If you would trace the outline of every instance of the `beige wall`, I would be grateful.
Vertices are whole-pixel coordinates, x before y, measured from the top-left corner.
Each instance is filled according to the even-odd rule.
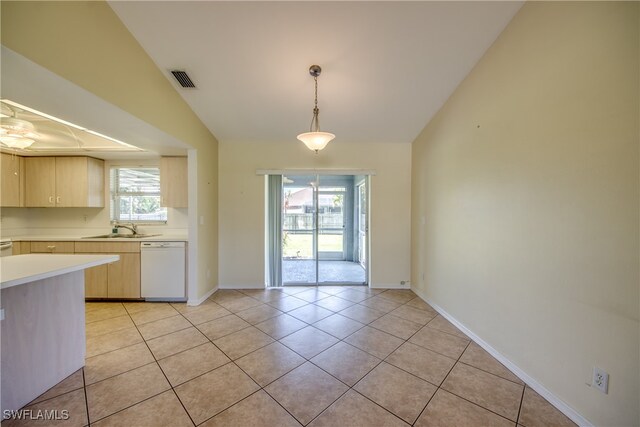
[[[412,189],[412,274],[415,291],[443,309],[554,394],[596,425],[639,425],[639,153],[639,3],[572,3],[532,2],[525,5],[479,63],[413,144]],[[595,365],[610,373],[609,395],[588,386]]]
[[[197,149],[197,186],[198,190],[197,215],[206,219],[203,226],[192,224],[190,231],[198,235],[197,252],[197,266],[198,297],[216,287],[217,269],[217,189],[215,183],[217,175],[217,141],[186,103],[129,32],[105,1],[54,2],[23,2],[1,1],[1,39],[3,45],[125,111]],[[207,279],[205,265],[210,270],[212,279]]]
[[[219,164],[220,242],[220,273],[219,282],[221,287],[260,287],[265,285],[265,178],[256,174],[257,169],[360,169],[375,170],[376,174],[371,180],[371,286],[399,286],[400,281],[409,280],[410,268],[410,178],[411,148],[409,144],[356,144],[338,140],[339,136],[317,155],[309,150],[292,135],[291,141],[275,144],[261,144],[257,143],[235,144],[221,143]]]

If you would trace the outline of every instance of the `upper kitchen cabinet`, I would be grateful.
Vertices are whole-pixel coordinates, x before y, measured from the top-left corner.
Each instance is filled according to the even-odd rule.
[[[25,206],[30,207],[104,207],[104,161],[88,157],[26,157],[25,162]]]
[[[24,165],[22,157],[10,154],[1,153],[0,175],[1,182],[0,197],[0,207],[17,207],[24,206],[24,193],[22,187],[24,181],[23,177]]]
[[[162,157],[160,161],[160,172],[161,204],[162,207],[182,208],[188,208],[188,170],[186,157]]]

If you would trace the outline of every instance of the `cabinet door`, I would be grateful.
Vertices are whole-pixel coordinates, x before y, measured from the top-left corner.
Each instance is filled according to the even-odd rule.
[[[25,160],[25,206],[30,207],[55,207],[56,163],[54,157],[26,157]]]
[[[100,159],[87,158],[87,190],[86,207],[105,207],[105,184],[104,165],[104,161]]]
[[[160,161],[160,176],[161,198],[161,206],[165,207],[184,208],[188,208],[188,170],[186,157],[162,157]]]
[[[57,157],[55,161],[56,207],[83,207],[87,206],[88,189],[87,162],[87,157]]]
[[[114,263],[108,264],[108,289],[107,293],[109,298],[140,298],[140,253],[119,253],[120,260]]]
[[[21,161],[21,157],[12,154],[0,153],[1,161],[0,168],[1,178],[0,201],[0,206],[5,207],[20,207],[20,193]]]
[[[46,253],[69,254],[74,254],[74,242],[70,241],[32,241],[30,244],[30,253]]]
[[[85,298],[106,298],[108,295],[108,265],[101,265],[96,267],[85,269]]]

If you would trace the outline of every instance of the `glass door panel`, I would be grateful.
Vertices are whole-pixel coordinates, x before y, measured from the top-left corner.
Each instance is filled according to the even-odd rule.
[[[318,190],[318,281],[318,285],[347,284],[366,284],[366,275],[363,268],[355,259],[354,237],[355,225],[355,176],[320,176]]]
[[[363,182],[357,186],[357,195],[358,199],[356,217],[357,223],[357,260],[365,270],[367,267],[367,247],[368,221],[367,208],[368,210],[367,201],[367,192],[366,177]]]
[[[289,177],[283,176],[282,237],[282,280],[284,285],[303,284],[317,284],[317,248],[316,205],[316,184],[317,180],[315,176],[293,176]]]

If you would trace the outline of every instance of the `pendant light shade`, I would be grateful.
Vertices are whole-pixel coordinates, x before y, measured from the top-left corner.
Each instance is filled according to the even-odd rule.
[[[297,135],[297,139],[301,141],[311,150],[317,151],[321,150],[326,147],[329,142],[335,138],[334,134],[326,132],[308,132]]]
[[[317,79],[321,72],[321,67],[317,65],[312,65],[309,70],[310,75],[314,78],[315,86],[315,100],[313,112],[313,115],[309,132],[298,134],[297,139],[304,143],[309,149],[315,151],[316,153],[326,147],[329,142],[335,138],[335,134],[320,131],[319,119],[318,118],[319,113],[317,97],[318,84]]]

